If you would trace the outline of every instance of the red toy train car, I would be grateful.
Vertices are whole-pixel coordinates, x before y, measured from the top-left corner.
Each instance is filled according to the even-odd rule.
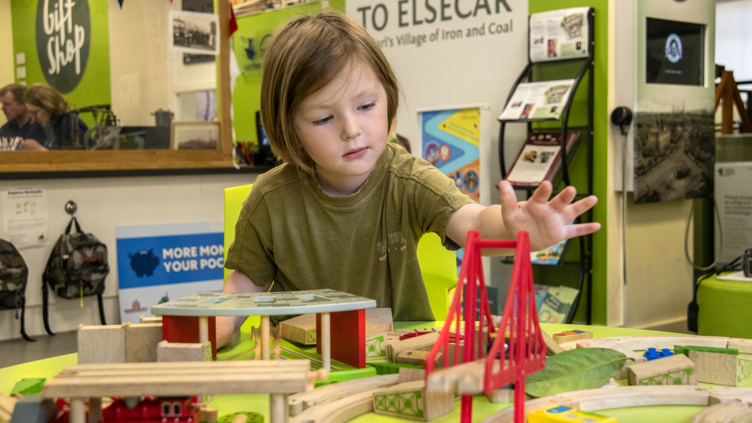
[[[196,404],[196,397],[190,398],[158,398],[147,396],[133,407],[129,407],[123,398],[115,399],[113,403],[102,410],[104,423],[112,422],[123,423],[197,423],[199,419],[199,410]],[[69,423],[69,407],[58,400],[58,406],[62,412],[49,423]]]

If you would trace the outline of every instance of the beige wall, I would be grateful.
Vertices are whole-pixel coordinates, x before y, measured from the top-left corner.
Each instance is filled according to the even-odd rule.
[[[168,51],[168,15],[171,10],[180,10],[182,1],[176,0],[172,3],[166,1],[130,0],[120,9],[117,0],[109,0],[109,9],[112,107],[122,126],[131,126],[154,125],[155,119],[152,113],[159,109],[177,111],[177,92],[212,89],[216,87],[215,63],[196,64],[187,66],[182,63],[182,54]]]
[[[0,0],[0,87],[14,82],[14,78],[15,62],[13,52],[11,15],[10,6],[11,0]],[[0,126],[6,122],[5,115],[0,112]]]

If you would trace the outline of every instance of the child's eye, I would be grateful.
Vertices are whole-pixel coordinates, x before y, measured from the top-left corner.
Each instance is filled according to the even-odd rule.
[[[332,119],[332,115],[327,117],[313,122],[314,125],[322,125],[328,122]]]
[[[364,105],[359,108],[362,110],[367,110],[365,111],[372,109],[375,105],[375,103],[370,103],[365,105]]]

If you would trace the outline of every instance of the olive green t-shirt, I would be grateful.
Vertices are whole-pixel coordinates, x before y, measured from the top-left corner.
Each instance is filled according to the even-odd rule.
[[[458,190],[453,181],[428,162],[413,156],[400,146],[389,143],[363,186],[354,194],[344,197],[331,197],[324,193],[315,177],[293,166],[285,164],[259,176],[243,206],[236,227],[236,238],[229,249],[225,267],[244,273],[258,286],[274,281],[273,291],[297,291],[328,288],[374,299],[379,307],[391,307],[394,319],[398,321],[419,321],[434,320],[417,259],[417,243],[424,233],[433,232],[439,235],[447,248],[456,249],[457,245],[444,235],[450,215],[462,206],[473,201]]]

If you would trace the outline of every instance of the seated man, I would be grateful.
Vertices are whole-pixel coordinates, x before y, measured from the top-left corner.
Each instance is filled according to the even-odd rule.
[[[26,149],[26,145],[44,145],[46,141],[46,137],[45,132],[41,125],[32,121],[30,112],[25,108],[24,98],[26,87],[19,84],[11,84],[0,89],[0,102],[2,105],[2,110],[9,121],[0,128],[0,138],[2,149]],[[18,142],[17,138],[23,139],[23,142]]]

